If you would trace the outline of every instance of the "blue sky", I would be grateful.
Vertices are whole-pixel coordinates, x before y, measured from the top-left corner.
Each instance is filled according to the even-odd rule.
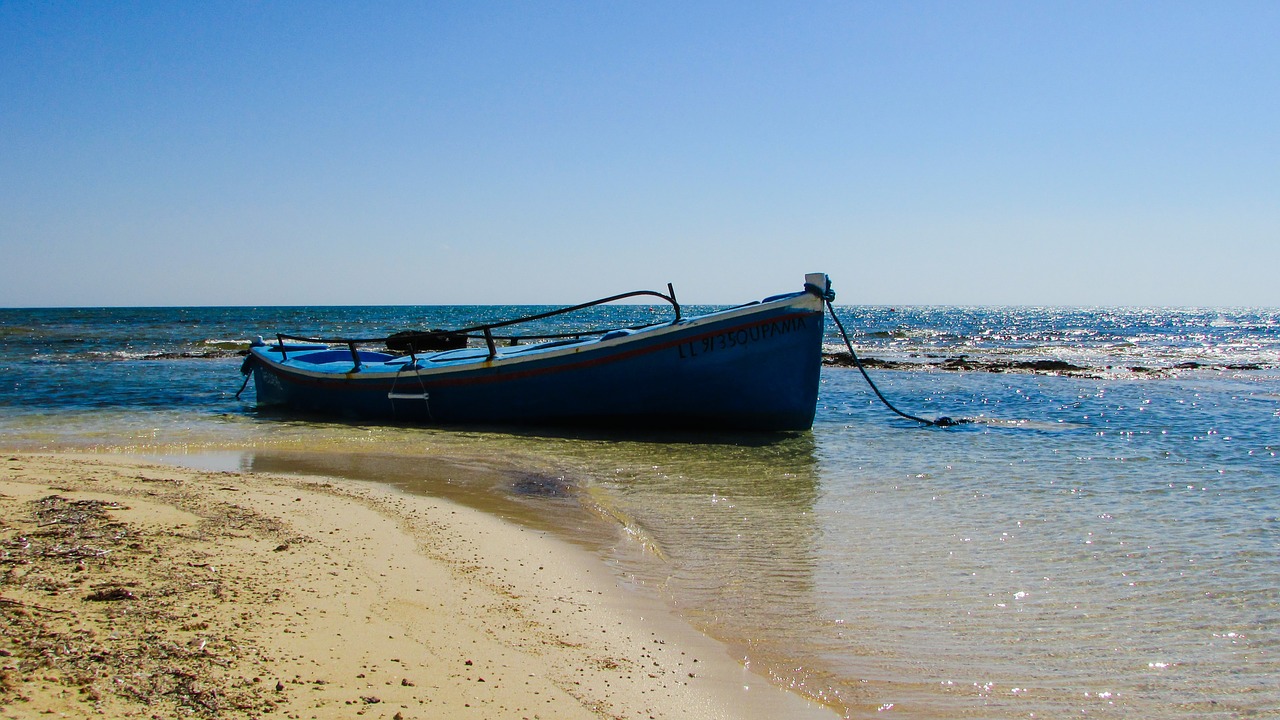
[[[36,3],[4,1],[0,13],[0,306],[289,304],[565,303],[672,282],[686,302],[731,303],[798,288],[806,271],[829,272],[843,304],[1280,305],[1280,2],[537,2],[207,2]]]

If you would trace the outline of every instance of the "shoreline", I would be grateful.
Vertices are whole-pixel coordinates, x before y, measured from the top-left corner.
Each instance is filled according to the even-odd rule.
[[[561,540],[440,498],[401,493],[390,486],[331,478],[194,470],[127,456],[8,453],[0,479],[0,611],[6,618],[0,648],[0,717],[37,715],[137,717],[184,713],[200,717],[412,717],[701,718],[836,717],[835,712],[772,685],[739,664],[724,646],[697,632],[657,602],[627,591],[603,563]]]

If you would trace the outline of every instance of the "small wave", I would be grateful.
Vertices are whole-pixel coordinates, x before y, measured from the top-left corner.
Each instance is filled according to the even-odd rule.
[[[594,485],[587,485],[584,489],[584,506],[593,511],[599,516],[620,526],[627,536],[638,544],[642,550],[662,560],[666,560],[667,556],[653,536],[644,529],[610,497],[604,489]]]
[[[1079,423],[1065,422],[1051,422],[1039,420],[1019,419],[1009,419],[986,417],[969,418],[970,423],[992,427],[1046,431],[1078,430],[1088,426]]]
[[[206,339],[200,345],[210,349],[230,351],[238,351],[247,350],[250,345],[249,341],[237,339]]]

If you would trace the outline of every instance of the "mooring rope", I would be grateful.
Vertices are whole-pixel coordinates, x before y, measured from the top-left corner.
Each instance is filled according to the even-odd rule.
[[[825,304],[838,329],[855,364],[868,384],[879,399],[886,407],[901,417],[930,426],[943,427],[950,427],[971,421],[966,419],[955,420],[949,417],[943,416],[933,421],[902,412],[887,400],[870,377],[857,355],[843,325],[835,312],[833,303],[824,296]]]
[[[235,395],[235,399],[239,399],[242,393],[243,393],[252,377],[254,361],[251,351],[242,363],[241,371],[245,378],[241,388]]]

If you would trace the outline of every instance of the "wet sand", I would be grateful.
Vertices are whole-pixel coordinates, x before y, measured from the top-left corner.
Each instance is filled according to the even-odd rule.
[[[693,631],[661,605],[621,588],[610,570],[578,547],[441,499],[403,494],[379,485],[323,478],[179,469],[124,456],[15,455],[0,458],[0,718],[30,717],[408,718],[831,718],[836,714],[777,688],[743,668],[722,646]]]

